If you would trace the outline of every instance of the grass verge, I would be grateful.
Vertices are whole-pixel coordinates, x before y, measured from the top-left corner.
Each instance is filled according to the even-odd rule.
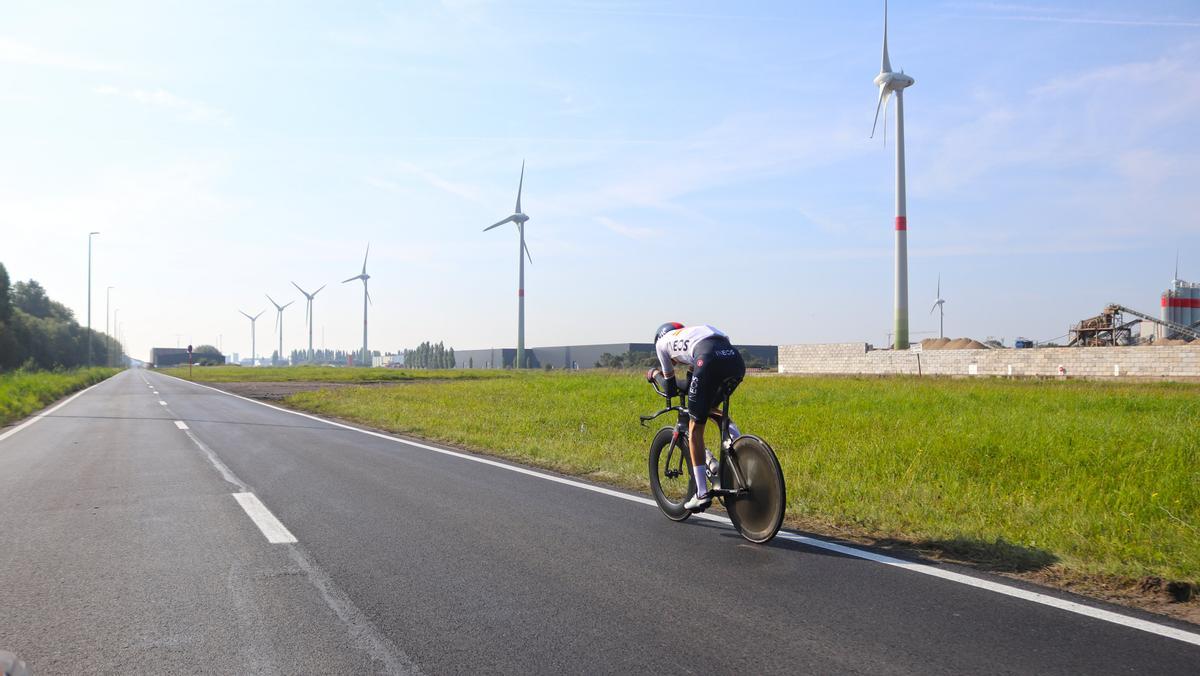
[[[114,375],[120,369],[96,367],[63,371],[27,371],[21,370],[0,374],[0,425],[5,425],[38,411],[61,397],[94,384]]]
[[[1194,586],[1200,582],[1200,388],[1193,384],[871,378],[798,378],[750,377],[736,394],[732,413],[744,431],[766,438],[779,454],[788,488],[788,522],[795,526],[929,549],[1004,571],[1024,572],[1053,569],[1058,574],[1132,580],[1159,578]],[[636,415],[656,410],[661,403],[636,375],[625,373],[493,373],[480,377],[443,379],[452,372],[414,372],[403,387],[351,387],[295,393],[286,400],[293,407],[489,452],[510,459],[647,491],[645,452],[654,430],[639,427]],[[255,378],[283,369],[258,369]]]

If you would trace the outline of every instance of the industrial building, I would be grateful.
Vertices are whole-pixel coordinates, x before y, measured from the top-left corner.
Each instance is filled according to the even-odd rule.
[[[1200,282],[1189,282],[1176,278],[1173,282],[1171,288],[1161,294],[1161,317],[1162,321],[1186,327],[1194,327],[1200,323]],[[1166,329],[1166,338],[1180,338],[1185,336]]]
[[[605,354],[622,355],[633,352],[653,354],[652,343],[616,343],[591,345],[538,347],[526,349],[529,368],[580,369],[595,368]],[[455,350],[456,368],[511,368],[516,360],[516,350],[511,348],[494,348],[473,350]],[[773,369],[778,363],[778,347],[769,345],[737,345],[745,357],[754,357]]]
[[[155,368],[159,368],[183,365],[189,364],[189,357],[187,349],[183,348],[167,348],[157,347],[152,349],[150,362]],[[219,359],[221,364],[225,364],[225,357],[222,355],[215,355],[206,353],[201,356],[206,362],[213,362]]]

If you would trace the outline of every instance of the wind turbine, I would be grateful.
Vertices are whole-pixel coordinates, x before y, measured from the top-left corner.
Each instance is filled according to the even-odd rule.
[[[903,90],[916,82],[902,70],[898,73],[892,71],[887,48],[887,4],[885,0],[884,34],[881,70],[873,81],[880,89],[871,137],[873,138],[878,123],[881,108],[883,109],[885,138],[887,121],[886,106],[893,94],[896,101],[896,182],[895,212],[895,285],[894,308],[895,336],[893,348],[906,350],[909,346],[907,250],[907,230],[904,147]]]
[[[939,311],[939,338],[944,338],[944,308],[945,300],[941,297],[940,290],[940,275],[939,273],[937,289],[937,299],[931,308],[931,315],[935,309]]]
[[[362,352],[364,365],[370,365],[368,349],[368,303],[374,304],[370,298],[368,288],[368,281],[370,277],[366,270],[367,257],[369,256],[369,242],[364,257],[362,271],[359,275],[346,279],[341,283],[346,283],[356,280],[361,280],[363,283],[364,294],[363,307],[363,343]]]
[[[278,332],[279,340],[279,345],[277,353],[278,360],[283,360],[282,343],[283,330],[282,323],[282,311],[295,302],[291,301],[281,306],[277,303],[267,294],[265,294],[268,299],[277,309],[276,324],[276,328]],[[273,360],[274,365],[278,362]]]
[[[520,239],[519,258],[519,283],[518,296],[519,300],[518,319],[517,357],[516,368],[525,368],[524,347],[524,305],[525,301],[524,284],[524,274],[525,258],[528,257],[531,265],[532,260],[524,238],[524,225],[530,218],[521,211],[521,196],[523,185],[524,160],[523,159],[514,214],[484,229],[484,232],[510,222],[517,225]]]
[[[293,281],[292,284],[306,297],[306,323],[308,327],[308,351],[307,358],[309,362],[313,362],[313,341],[312,333],[313,321],[312,306],[315,296],[326,286],[324,285],[310,294],[305,291]]]
[[[256,321],[265,311],[261,311],[256,315],[252,316],[240,310],[238,311],[251,321],[252,331],[252,366],[257,366],[256,351]]]

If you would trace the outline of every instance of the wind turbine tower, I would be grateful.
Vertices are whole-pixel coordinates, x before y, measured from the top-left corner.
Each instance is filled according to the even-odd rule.
[[[892,71],[887,46],[887,4],[885,0],[884,32],[881,71],[873,81],[879,88],[879,95],[872,138],[878,125],[880,111],[883,107],[885,138],[887,119],[886,106],[893,94],[896,102],[896,187],[895,210],[895,244],[894,349],[907,349],[909,345],[907,250],[907,233],[903,109],[903,90],[916,82],[902,70],[898,73]]]
[[[326,286],[324,285],[310,294],[300,287],[293,281],[292,283],[302,294],[306,299],[306,323],[308,327],[308,347],[307,358],[308,362],[312,362],[314,357],[313,346],[313,317],[312,308],[314,297]]]
[[[518,330],[516,368],[522,368],[526,366],[524,353],[525,305],[524,270],[526,256],[532,265],[532,260],[524,238],[524,225],[529,220],[529,216],[523,213],[521,207],[521,197],[523,182],[524,160],[522,164],[514,214],[484,229],[484,232],[510,222],[517,225],[519,234],[520,246],[518,254],[519,260],[518,317]]]
[[[939,311],[939,338],[944,338],[944,308],[945,300],[941,297],[940,290],[940,275],[939,273],[937,289],[937,299],[931,308],[931,315],[935,309]]]
[[[282,338],[283,334],[282,315],[284,309],[294,303],[294,301],[290,301],[282,306],[277,303],[268,295],[266,295],[267,299],[277,308],[276,323],[276,328],[278,332],[278,337],[279,341],[278,345],[277,360],[272,363],[277,365],[279,361],[284,361],[282,349]]]
[[[346,283],[356,280],[361,280],[363,284],[364,295],[363,302],[363,335],[362,358],[365,365],[370,366],[371,362],[368,350],[368,303],[374,304],[370,298],[368,288],[368,281],[370,277],[366,270],[366,265],[369,254],[369,242],[364,257],[362,270],[360,274],[342,281],[342,283]]]
[[[261,311],[256,315],[252,316],[240,310],[238,311],[250,320],[252,329],[252,366],[257,366],[256,349],[256,321],[265,311]]]

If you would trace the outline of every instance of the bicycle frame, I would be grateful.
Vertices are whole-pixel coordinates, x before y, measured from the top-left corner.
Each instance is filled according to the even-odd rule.
[[[736,460],[736,455],[729,437],[729,420],[730,397],[727,393],[723,398],[719,418],[719,466],[723,467],[727,462],[733,473],[735,482],[735,488],[720,487],[711,489],[710,493],[717,496],[734,498],[748,494],[743,476]],[[679,412],[665,466],[670,467],[673,452],[679,445],[679,438],[688,436],[688,425],[690,418],[684,405],[684,395],[680,394],[680,405],[672,405],[672,399],[659,386],[657,382],[652,382],[654,389],[669,402],[667,407],[653,414],[639,417],[643,427],[647,427],[646,423],[672,411]],[[680,451],[689,452],[689,448],[683,447]],[[666,470],[669,472],[682,470]],[[667,474],[669,477],[678,475]]]

